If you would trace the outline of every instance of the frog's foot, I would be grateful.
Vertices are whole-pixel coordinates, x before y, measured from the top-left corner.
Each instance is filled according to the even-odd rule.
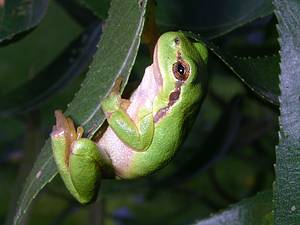
[[[121,98],[121,96],[120,94],[113,91],[101,102],[101,106],[107,118],[110,118],[111,114],[112,114],[120,110],[122,110],[125,112],[128,108],[130,106],[131,102],[130,100]]]
[[[78,127],[77,130],[76,130],[73,122],[71,118],[67,117],[65,117],[61,110],[56,110],[55,113],[56,120],[56,124],[53,128],[51,134],[51,139],[54,140],[60,140],[61,144],[63,144],[66,150],[65,154],[64,152],[64,157],[66,165],[70,164],[69,163],[69,157],[72,143],[82,137],[84,131],[82,127]]]
[[[72,118],[67,117],[66,118],[62,112],[63,111],[57,110],[55,112],[56,121],[56,125],[54,126],[53,127],[51,135],[51,137],[63,136],[67,139],[70,144],[76,140],[82,137],[84,131],[82,127],[79,126],[76,131]]]
[[[101,103],[101,106],[106,116],[106,117],[110,117],[111,114],[116,111],[120,109],[121,101],[121,97],[120,95],[115,93],[116,92],[112,92],[111,94],[104,99],[103,100]]]
[[[115,82],[113,87],[112,88],[112,92],[116,94],[119,94],[121,89],[122,81],[123,80],[122,77],[118,77]]]

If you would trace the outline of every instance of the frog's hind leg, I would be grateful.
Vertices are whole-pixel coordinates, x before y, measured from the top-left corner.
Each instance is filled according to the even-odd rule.
[[[94,142],[89,139],[85,138],[81,138],[72,144],[72,152],[69,159],[69,169],[72,182],[79,196],[82,203],[86,203],[92,201],[96,196],[98,190],[100,186],[100,182],[103,175],[103,169],[105,169],[106,159],[104,155],[100,153],[98,146]]]
[[[91,202],[96,197],[97,193],[103,173],[102,172],[107,166],[109,164],[107,156],[101,152],[96,144],[88,138],[81,138],[83,131],[81,127],[76,131],[72,120],[66,117],[60,112],[56,112],[57,123],[52,132],[51,137],[54,157],[59,171],[66,186],[73,196],[80,202],[84,204]]]

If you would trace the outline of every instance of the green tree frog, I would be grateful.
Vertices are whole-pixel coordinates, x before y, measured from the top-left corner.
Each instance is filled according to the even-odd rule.
[[[119,92],[116,88],[102,101],[101,106],[109,125],[99,140],[95,142],[86,138],[82,138],[83,128],[79,127],[76,130],[72,120],[64,116],[61,111],[55,111],[56,123],[51,134],[52,147],[55,160],[60,174],[66,186],[74,197],[83,204],[91,202],[96,196],[102,178],[111,178],[130,179],[148,175],[163,167],[170,161],[181,144],[187,132],[193,123],[202,101],[206,93],[206,68],[208,53],[206,48],[202,43],[193,41],[181,32],[169,32],[162,35],[157,42],[154,52],[152,65],[146,68],[142,81],[129,99],[122,99]]]

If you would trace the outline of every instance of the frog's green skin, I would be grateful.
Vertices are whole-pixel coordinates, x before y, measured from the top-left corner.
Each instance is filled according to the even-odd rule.
[[[71,119],[65,118],[60,111],[56,111],[56,123],[51,134],[53,153],[60,173],[69,191],[82,203],[87,203],[93,200],[96,194],[102,177],[112,177],[128,179],[145,176],[154,172],[167,164],[172,158],[179,147],[192,124],[202,101],[206,93],[206,76],[207,50],[201,42],[194,43],[181,32],[168,32],[161,36],[156,45],[152,65],[146,68],[143,80],[129,100],[121,99],[120,95],[115,89],[101,104],[107,119],[109,126],[97,143],[85,138],[81,138],[83,131],[80,126],[76,131]]]

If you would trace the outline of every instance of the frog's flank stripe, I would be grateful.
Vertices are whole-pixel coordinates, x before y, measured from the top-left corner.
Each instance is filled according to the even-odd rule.
[[[182,81],[177,81],[176,83],[175,90],[170,93],[169,97],[169,101],[167,106],[162,108],[155,114],[154,119],[154,123],[157,123],[161,118],[165,116],[168,111],[176,102],[179,98],[181,91],[181,87],[183,83]]]

